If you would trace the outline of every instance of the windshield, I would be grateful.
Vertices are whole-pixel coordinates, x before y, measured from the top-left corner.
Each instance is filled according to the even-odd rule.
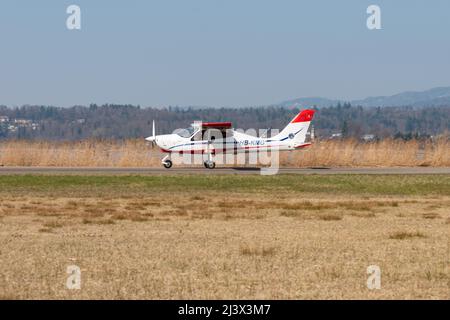
[[[194,128],[192,127],[188,127],[190,128],[181,129],[177,129],[173,132],[176,134],[184,138],[188,138],[192,136],[194,132]]]

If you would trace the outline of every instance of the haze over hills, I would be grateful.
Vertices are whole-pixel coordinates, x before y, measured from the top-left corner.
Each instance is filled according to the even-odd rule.
[[[370,97],[360,100],[345,101],[347,100],[330,99],[321,97],[311,97],[299,98],[282,102],[278,105],[286,107],[293,106],[297,107],[308,106],[327,107],[341,103],[349,102],[353,105],[367,107],[379,107],[392,106],[390,107],[407,106],[420,107],[435,106],[450,105],[450,87],[438,87],[423,91],[408,91],[390,96],[382,96]]]
[[[372,134],[378,137],[403,137],[439,135],[450,132],[450,87],[441,87],[419,92],[405,92],[391,96],[371,97],[362,100],[342,101],[317,97],[296,99],[272,106],[222,108],[196,107],[141,108],[140,106],[113,104],[81,106],[66,108],[36,105],[17,107],[0,106],[0,140],[7,139],[79,140],[91,138],[102,139],[116,139],[141,138],[149,135],[152,121],[156,119],[158,132],[169,133],[176,129],[186,127],[195,120],[212,121],[231,121],[235,128],[283,128],[298,112],[301,108],[317,106],[319,110],[314,121],[317,136],[326,137],[339,132],[344,136],[358,138],[365,134]]]

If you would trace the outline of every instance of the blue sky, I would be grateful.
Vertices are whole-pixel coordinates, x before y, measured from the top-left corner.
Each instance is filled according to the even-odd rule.
[[[390,95],[406,90],[422,90],[437,86],[450,86],[450,1],[442,0],[427,1],[413,0],[379,1],[375,0],[313,1],[285,0],[128,0],[71,0],[2,0],[0,4],[0,104],[11,106],[30,104],[65,106],[94,103],[129,103],[150,106],[182,105],[235,106],[263,105],[303,96],[319,96],[344,99],[354,99],[377,95]],[[369,31],[366,26],[366,9],[371,3],[381,6],[382,30]],[[71,3],[81,6],[81,30],[69,31],[66,27],[66,9]]]

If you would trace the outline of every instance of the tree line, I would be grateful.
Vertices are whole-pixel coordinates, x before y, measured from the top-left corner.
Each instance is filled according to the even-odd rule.
[[[197,108],[193,107],[143,108],[139,106],[110,104],[100,105],[92,104],[88,106],[76,106],[69,108],[46,106],[26,106],[10,108],[0,105],[0,139],[78,140],[90,138],[101,139],[116,139],[141,138],[151,135],[152,120],[156,121],[158,134],[169,133],[176,129],[188,127],[191,122],[198,120],[207,121],[232,121],[234,128],[247,129],[251,128],[258,129],[272,128],[281,129],[298,113],[299,108],[287,108],[278,106],[235,108]],[[359,137],[365,134],[373,134],[380,138],[389,137],[408,138],[438,135],[450,131],[450,106],[428,107],[378,107],[366,108],[345,103],[333,106],[318,108],[313,122],[316,136],[327,139],[334,133],[340,133],[345,137]]]

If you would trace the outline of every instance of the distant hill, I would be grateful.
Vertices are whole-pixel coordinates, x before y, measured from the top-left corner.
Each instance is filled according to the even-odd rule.
[[[363,100],[343,101],[317,97],[295,99],[271,106],[224,108],[193,107],[143,108],[138,106],[109,104],[104,105],[76,106],[69,108],[46,106],[26,106],[10,108],[0,105],[0,141],[6,139],[78,140],[87,138],[110,139],[142,138],[150,135],[152,121],[156,120],[158,133],[168,133],[178,128],[187,127],[194,120],[213,121],[231,121],[235,128],[275,128],[282,129],[297,113],[300,108],[317,106],[319,109],[314,120],[315,134],[320,137],[328,137],[335,133],[357,138],[368,133],[380,137],[404,137],[436,135],[450,132],[450,87],[441,87],[419,92],[405,92],[390,96],[369,97]]]
[[[353,105],[357,106],[359,105],[365,107],[379,107],[392,106],[390,107],[405,106],[422,107],[435,106],[450,105],[450,87],[438,87],[423,91],[410,91],[404,92],[390,96],[382,96],[370,97],[360,100],[355,100],[349,101],[334,99],[330,99],[319,97],[311,97],[299,98],[282,102],[278,105],[286,107],[293,106],[298,107],[309,106],[328,107],[340,103],[349,102]]]

